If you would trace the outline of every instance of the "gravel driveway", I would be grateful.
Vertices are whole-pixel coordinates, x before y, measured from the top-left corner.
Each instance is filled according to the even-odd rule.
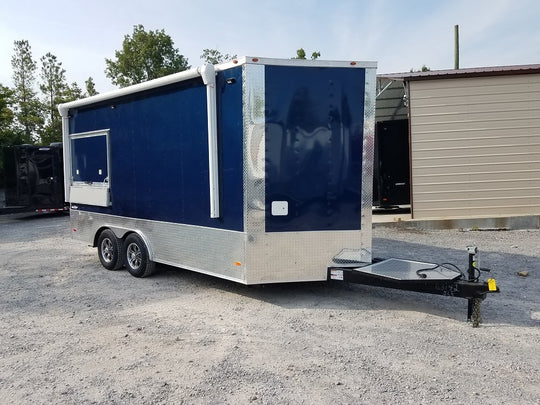
[[[305,283],[248,287],[200,274],[164,266],[148,279],[136,279],[124,271],[107,271],[101,267],[95,250],[71,239],[68,216],[0,216],[0,404],[208,404],[417,404],[440,403],[463,404],[540,404],[540,231],[416,231],[375,227],[374,232],[374,256],[454,263],[466,269],[467,261],[466,245],[476,244],[482,253],[480,266],[491,268],[502,293],[490,295],[482,305],[484,323],[477,329],[465,321],[467,300],[340,283]],[[515,274],[521,270],[530,272],[526,278]]]

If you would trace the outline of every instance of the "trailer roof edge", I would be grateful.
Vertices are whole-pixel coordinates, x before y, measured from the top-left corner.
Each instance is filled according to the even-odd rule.
[[[58,105],[58,109],[62,117],[66,117],[69,109],[83,106],[127,95],[132,94],[151,89],[193,78],[200,76],[199,67],[191,69],[148,81],[123,88],[114,90],[89,97],[61,104]]]
[[[99,94],[89,97],[57,105],[61,117],[67,117],[69,109],[76,108],[148,90],[170,84],[194,78],[199,77],[201,67],[197,67],[191,69],[126,87]],[[284,59],[246,56],[215,66],[216,72],[247,64],[275,65],[288,66],[329,67],[377,68],[377,63],[369,61],[340,61],[318,60]]]
[[[251,63],[267,65],[295,66],[312,67],[334,67],[377,68],[377,62],[373,61],[345,60],[323,60],[299,59],[293,58],[289,59],[273,58],[247,56],[241,59],[243,63]]]

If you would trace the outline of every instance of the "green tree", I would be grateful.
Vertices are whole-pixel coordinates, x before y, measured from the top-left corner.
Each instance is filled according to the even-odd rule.
[[[93,96],[99,94],[96,90],[95,88],[95,84],[92,77],[89,77],[85,82],[86,91],[86,95],[89,96]]]
[[[105,75],[110,78],[113,84],[123,87],[153,79],[185,70],[190,68],[187,58],[180,54],[178,49],[174,47],[174,42],[163,30],[149,31],[145,31],[144,26],[139,24],[134,26],[133,35],[125,35],[122,46],[122,50],[115,52],[115,60],[109,59],[105,59],[106,65]]]
[[[65,75],[65,71],[55,55],[48,53],[40,59],[42,64],[40,89],[44,96],[44,100],[43,104],[46,115],[45,123],[40,132],[41,143],[47,145],[53,142],[60,142],[62,139],[62,121],[57,108],[58,104],[79,99],[84,97],[83,92],[76,82],[68,86]]]
[[[305,60],[306,58],[306,53],[304,49],[302,48],[301,48],[296,51],[297,52],[297,56],[294,58],[292,59],[300,59]],[[314,51],[311,56],[311,60],[315,60],[321,56],[320,52],[318,51]]]
[[[13,93],[15,117],[20,132],[20,139],[21,143],[33,143],[37,138],[37,132],[43,123],[42,111],[41,104],[34,89],[35,81],[35,74],[37,67],[36,63],[33,59],[30,45],[27,40],[14,41],[14,54],[11,60],[13,71],[13,77],[14,89]]]
[[[297,56],[294,58],[292,59],[306,59],[306,54],[304,49],[302,48],[301,48],[296,51],[297,52]]]
[[[7,87],[0,84],[0,187],[2,187],[3,177],[2,173],[3,171],[3,155],[1,152],[1,146],[10,146],[19,143],[17,137],[21,133],[17,131],[14,131],[13,124],[15,115],[11,107],[13,102],[12,95],[13,97],[13,91]]]
[[[62,67],[62,63],[58,61],[57,57],[49,52],[40,59],[42,64],[40,89],[44,96],[44,100],[43,105],[46,112],[46,118],[44,126],[40,132],[41,142],[44,144],[61,141],[61,119],[57,107],[59,103],[63,102],[65,93],[68,88],[65,76],[65,71]]]
[[[63,94],[63,98],[62,102],[67,102],[77,100],[85,97],[86,95],[76,82],[72,82],[71,85],[66,86],[66,88]]]
[[[430,71],[430,68],[428,67],[424,64],[420,69],[416,70],[415,71],[412,67],[410,70],[411,73],[416,72],[425,72]]]
[[[203,61],[214,65],[226,62],[237,58],[237,54],[231,55],[227,54],[223,54],[219,51],[215,49],[203,49],[203,52],[200,57]]]
[[[9,88],[0,84],[0,146],[9,146],[17,144],[17,131],[14,130],[13,126],[15,115],[12,108],[14,92]]]

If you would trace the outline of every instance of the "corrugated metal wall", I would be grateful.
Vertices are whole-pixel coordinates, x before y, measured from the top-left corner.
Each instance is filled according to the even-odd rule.
[[[540,74],[524,74],[519,75],[433,80],[410,81],[412,199],[413,217],[417,219],[431,218],[486,217],[540,214]]]
[[[405,93],[403,81],[397,81],[384,78],[377,78],[377,88],[376,111],[376,121],[390,121],[403,119],[407,119],[408,113],[407,107],[404,100]]]

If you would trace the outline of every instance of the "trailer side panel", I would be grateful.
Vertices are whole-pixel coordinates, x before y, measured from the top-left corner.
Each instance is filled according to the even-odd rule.
[[[242,162],[241,69],[237,68],[220,74],[217,84],[221,93],[218,111],[222,137],[220,146],[222,182],[222,216],[216,220],[209,217],[208,149],[207,136],[205,87],[200,80],[194,79],[133,96],[86,108],[80,108],[71,119],[71,135],[100,130],[109,130],[109,152],[111,164],[109,178],[111,207],[99,207],[79,205],[80,209],[120,216],[194,225],[239,231],[243,230],[242,198]],[[98,177],[97,167],[88,169],[96,171],[95,176],[84,181],[102,181],[105,171]],[[229,85],[225,79],[237,77],[236,83]],[[72,150],[74,165],[78,157],[77,150]],[[71,174],[74,181],[78,180],[76,172]],[[82,154],[79,160],[84,161]]]

